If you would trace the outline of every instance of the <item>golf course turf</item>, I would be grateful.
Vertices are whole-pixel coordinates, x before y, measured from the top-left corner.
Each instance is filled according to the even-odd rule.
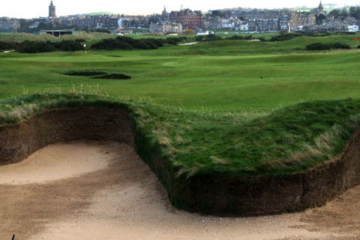
[[[1,101],[0,158],[5,163],[20,161],[36,150],[52,143],[82,139],[119,141],[126,143],[134,147],[142,158],[152,169],[168,191],[169,198],[173,205],[184,210],[217,215],[238,215],[242,216],[271,214],[294,211],[321,205],[351,187],[360,183],[360,163],[356,160],[360,153],[357,147],[360,140],[360,133],[356,131],[359,125],[360,100],[317,101],[300,104],[275,111],[270,114],[241,122],[235,117],[219,114],[215,116],[174,109],[155,104],[114,98],[77,94],[44,94],[24,96]]]
[[[273,42],[269,41],[225,40],[212,41],[182,46],[165,46],[157,50],[55,52],[38,54],[0,53],[0,158],[4,164],[20,161],[33,152],[51,143],[82,139],[118,141],[132,146],[158,177],[166,189],[171,203],[178,208],[205,214],[243,216],[272,214],[296,211],[322,205],[347,189],[360,183],[359,143],[360,107],[360,57],[355,35],[339,35],[317,37],[302,36],[287,41]],[[347,44],[353,49],[325,51],[306,51],[306,46],[318,42],[329,44],[339,42]]]

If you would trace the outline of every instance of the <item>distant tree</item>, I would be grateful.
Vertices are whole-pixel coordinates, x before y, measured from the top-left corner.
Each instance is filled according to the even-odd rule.
[[[356,18],[356,19],[360,20],[360,7],[350,7],[349,11],[349,15],[352,17]]]
[[[212,16],[215,17],[225,17],[225,12],[219,10],[215,10],[213,11],[212,12]]]
[[[332,10],[329,14],[330,17],[334,17],[336,19],[340,18],[341,14],[341,10],[339,9],[336,9]]]
[[[343,19],[347,19],[345,18],[349,17],[349,13],[347,9],[345,8],[343,8],[340,12],[340,18]]]

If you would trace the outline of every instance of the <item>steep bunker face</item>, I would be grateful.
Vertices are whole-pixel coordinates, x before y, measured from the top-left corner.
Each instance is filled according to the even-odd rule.
[[[63,109],[52,110],[33,117],[29,120],[12,125],[7,125],[0,127],[0,164],[6,164],[18,162],[22,160],[37,150],[51,144],[63,142],[68,142],[78,140],[92,140],[111,141],[124,143],[134,147],[134,137],[133,124],[127,111],[119,108],[101,107],[78,107]]]

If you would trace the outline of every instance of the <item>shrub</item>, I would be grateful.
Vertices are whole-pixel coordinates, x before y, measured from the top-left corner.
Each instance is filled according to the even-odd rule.
[[[275,36],[274,36],[269,40],[272,41],[285,41],[293,39],[297,37],[303,36],[301,35],[303,34],[295,33],[282,33],[282,34]]]
[[[125,74],[117,73],[109,73],[104,71],[94,70],[71,70],[73,71],[68,71],[62,74],[72,76],[91,77],[97,79],[125,79],[123,80],[131,79],[131,76]]]
[[[262,42],[267,42],[267,39],[264,37],[259,37],[258,39]]]
[[[334,49],[351,49],[351,46],[347,44],[337,42],[337,43],[332,44],[331,48]]]
[[[54,44],[56,48],[57,49],[63,51],[75,51],[84,50],[84,40],[79,39],[77,40],[65,40]]]
[[[211,35],[198,36],[196,37],[196,41],[214,41],[223,39],[221,37],[214,34],[209,34]]]
[[[333,33],[325,32],[298,32],[296,33],[300,35],[298,36],[303,36],[318,37],[322,37],[331,36],[332,34]]]
[[[314,43],[306,46],[306,49],[309,50],[323,50],[340,49],[351,49],[351,45],[350,47],[348,44],[336,42],[337,43],[332,43],[328,44],[324,43],[321,43],[317,42],[319,43]]]
[[[18,52],[27,53],[38,53],[42,52],[61,51],[74,51],[83,50],[84,46],[85,40],[81,39],[76,39],[78,40],[64,40],[59,42],[41,41],[25,41],[21,43],[17,44],[16,49]]]
[[[15,49],[19,52],[26,53],[34,53],[47,52],[56,51],[57,50],[53,43],[49,41],[44,42],[38,41],[25,41],[21,43],[19,43],[17,49]]]
[[[306,50],[329,50],[331,49],[331,45],[322,43],[314,43],[306,46]]]
[[[151,38],[149,39],[145,39],[146,41],[150,41],[155,45],[159,47],[165,46],[163,45],[166,43],[166,39],[161,39]]]
[[[16,49],[16,43],[12,43],[8,42],[0,41],[0,51],[11,50]]]
[[[176,45],[181,42],[185,41],[189,38],[185,37],[169,37],[171,38],[167,38],[165,41],[167,44]]]
[[[252,40],[253,38],[253,36],[251,35],[234,35],[230,37],[227,39],[234,40]]]
[[[157,48],[150,42],[142,41],[138,41],[134,43],[133,44],[133,48],[138,49],[152,49]]]
[[[89,29],[91,30],[87,30],[87,32],[92,33],[106,33],[111,34],[111,31],[107,29]]]
[[[118,39],[105,39],[95,44],[90,47],[94,49],[111,50],[115,49],[130,50],[134,48],[128,43],[124,41],[122,41]]]
[[[158,39],[135,39],[121,36],[114,39],[105,39],[93,45],[92,48],[95,49],[111,50],[116,49],[126,50],[137,49],[156,49],[163,46],[166,42],[166,40]]]
[[[132,43],[134,48],[139,49],[156,49],[163,46],[163,42],[161,40],[155,39],[140,39],[142,40],[137,40]]]

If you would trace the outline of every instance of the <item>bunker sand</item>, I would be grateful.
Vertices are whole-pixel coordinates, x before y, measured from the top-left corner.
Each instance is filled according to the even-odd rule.
[[[0,239],[9,239],[14,232],[20,239],[47,239],[58,240],[87,239],[164,240],[201,239],[225,240],[229,239],[290,240],[304,239],[309,240],[317,239],[324,240],[330,239],[347,240],[360,238],[360,187],[352,189],[328,204],[325,207],[307,211],[303,213],[253,218],[229,218],[209,217],[192,214],[177,210],[170,206],[164,190],[152,172],[128,145],[109,142],[91,142],[90,141],[51,145],[36,152],[20,163],[0,167]]]
[[[113,156],[108,155],[105,147],[94,144],[78,143],[62,145],[55,145],[49,146],[34,153],[25,160],[18,163],[0,167],[0,184],[22,185],[24,184],[39,183],[43,184],[47,182],[79,176],[83,174],[97,171],[105,168],[109,165],[109,161]]]

